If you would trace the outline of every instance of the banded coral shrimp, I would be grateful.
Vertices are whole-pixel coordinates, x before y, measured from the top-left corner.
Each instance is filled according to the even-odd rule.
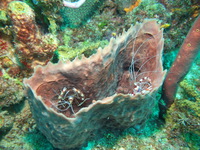
[[[142,31],[143,26],[139,25],[136,28],[134,33],[127,43],[125,47],[125,49],[129,55],[126,55],[130,57],[128,57],[124,64],[125,67],[123,75],[121,80],[118,85],[118,89],[121,89],[116,92],[132,95],[133,96],[139,94],[145,95],[147,93],[151,92],[155,87],[159,87],[161,85],[165,71],[163,71],[162,67],[161,56],[163,45],[162,30],[158,30],[150,32],[149,31],[145,32]],[[127,89],[125,90],[123,92],[123,89]],[[125,83],[124,85],[122,84]]]
[[[56,95],[51,101],[52,105],[52,108],[56,109],[59,112],[63,113],[67,111],[69,108],[74,115],[75,113],[74,109],[74,105],[75,105],[79,107],[83,105],[88,99],[89,101],[89,98],[85,98],[85,95],[79,90],[74,87],[72,88],[63,87],[63,88],[60,92],[59,94],[57,91],[53,89],[53,90]]]
[[[128,57],[124,64],[123,68],[124,72],[118,84],[117,93],[121,93],[130,95],[134,100],[137,96],[140,98],[149,99],[148,103],[149,107],[146,107],[145,110],[154,108],[157,109],[159,108],[160,112],[166,107],[163,102],[161,95],[161,91],[158,90],[162,85],[166,72],[167,71],[163,71],[161,58],[162,56],[162,51],[164,43],[162,36],[162,30],[159,30],[152,35],[150,31],[144,34],[141,34],[140,31],[142,28],[140,25],[139,28],[135,29],[136,32],[127,41],[126,45],[124,49],[129,55],[126,54]],[[139,113],[143,113],[140,110]]]

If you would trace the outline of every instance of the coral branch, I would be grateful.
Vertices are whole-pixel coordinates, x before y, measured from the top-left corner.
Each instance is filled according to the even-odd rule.
[[[177,86],[180,81],[182,81],[182,80],[188,72],[191,66],[193,61],[197,55],[199,51],[200,45],[200,15],[196,20],[194,24],[190,30],[182,46],[181,47],[176,59],[173,64],[167,76],[163,86],[163,98],[166,104],[166,107],[169,108],[172,104],[174,101],[175,95],[177,90]]]

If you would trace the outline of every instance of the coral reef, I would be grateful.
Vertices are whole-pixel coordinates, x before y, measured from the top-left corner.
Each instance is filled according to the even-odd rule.
[[[6,70],[6,72],[10,72],[8,73],[14,72],[15,69],[13,69],[18,67],[16,61],[15,55],[15,51],[13,47],[13,46],[10,41],[11,41],[10,37],[7,35],[3,35],[1,36],[0,37],[0,70]],[[2,74],[3,76],[3,71]],[[16,77],[16,74],[15,75]]]
[[[98,49],[100,47],[104,47],[108,42],[107,40],[101,41],[97,41],[93,42],[89,40],[83,41],[84,42],[79,41],[76,46],[77,47],[72,46],[74,47],[71,46],[70,42],[72,42],[72,37],[73,37],[72,33],[70,33],[66,31],[65,33],[64,31],[63,41],[63,45],[58,46],[57,50],[58,52],[58,56],[59,60],[64,60],[62,61],[68,60],[72,60],[76,57],[78,57],[80,58],[83,53],[86,57],[88,57],[97,51],[95,50]]]
[[[136,7],[133,11],[126,14],[124,10],[122,10],[126,7],[128,7],[133,3],[135,3],[133,1],[129,2],[125,1],[105,1],[99,9],[99,10],[96,15],[91,18],[89,22],[78,28],[72,29],[67,29],[72,31],[73,33],[71,37],[71,41],[70,44],[74,45],[78,42],[82,41],[86,39],[90,41],[105,40],[109,40],[110,38],[122,33],[125,28],[125,30],[129,29],[131,24],[135,24],[137,21],[141,22],[146,18],[159,18],[159,20],[163,20],[163,24],[164,22],[165,24],[170,17],[170,13],[162,6],[164,5],[159,4],[158,5],[156,1],[143,0],[138,7]],[[123,11],[124,13],[119,13],[119,11]],[[122,9],[118,7],[122,6],[123,6]],[[129,4],[130,5],[125,5],[125,4]]]
[[[20,85],[20,82],[15,79],[12,79],[7,76],[7,78],[5,74],[4,75],[3,77],[0,77],[0,109],[5,108],[3,107],[8,107],[12,105],[20,103],[22,101],[23,101],[24,94],[23,91],[22,82]]]
[[[200,126],[199,122],[200,118],[200,86],[199,82],[200,76],[200,53],[199,53],[193,63],[188,74],[185,76],[184,80],[180,82],[178,88],[176,96],[174,102],[171,106],[169,110],[167,111],[165,128],[169,131],[168,136],[174,140],[180,139],[184,141],[189,148],[190,149],[199,149],[200,145],[198,141],[200,140],[200,129],[199,131]]]
[[[26,116],[27,114],[27,112],[20,112],[21,109],[20,108],[23,103],[24,99],[24,90],[22,84],[18,79],[14,79],[9,76],[4,71],[3,76],[0,77],[0,140],[1,138],[0,145],[0,149],[6,148],[5,147],[5,146],[9,149],[10,149],[8,145],[7,147],[6,144],[12,141],[15,141],[16,143],[16,137],[20,137],[19,136],[18,134],[23,130],[19,131],[21,130],[16,131],[16,126],[21,126],[21,128],[25,128],[25,126],[24,122],[22,122],[23,119],[27,121],[27,122],[32,118],[28,119],[27,117],[23,117]],[[17,118],[18,113],[22,113],[24,115],[24,116],[19,116]]]
[[[0,10],[6,10],[8,5],[11,1],[15,1],[13,0],[1,0],[0,6]]]
[[[166,128],[169,132],[169,137],[173,139],[175,138],[177,139],[181,139],[187,143],[191,149],[198,149],[200,146],[199,142],[198,142],[200,139],[200,132],[199,128],[200,128],[199,122],[200,114],[200,104],[199,99],[198,97],[198,101],[194,102],[189,100],[190,99],[176,99],[168,111],[166,119]],[[191,84],[190,86],[187,87],[191,87]],[[199,93],[198,96],[199,98]]]
[[[17,147],[20,149],[30,149],[30,146],[26,145],[25,147],[24,143],[25,143],[24,137],[26,133],[32,131],[35,127],[35,123],[32,117],[28,103],[26,100],[24,105],[25,105],[21,111],[19,112],[15,112],[16,114],[14,115],[10,113],[6,112],[2,112],[4,113],[4,117],[6,117],[8,121],[6,123],[13,121],[10,126],[10,128],[11,129],[7,130],[8,133],[5,136],[0,142],[0,149],[14,149]],[[6,130],[5,129],[6,124],[4,124],[4,129],[2,128],[0,128],[0,132],[1,134],[3,129],[4,133]]]
[[[56,3],[58,6],[62,6],[63,4],[63,2],[59,0],[35,0],[32,2],[36,5],[40,5],[41,3],[44,7],[46,4],[46,7],[53,7]]]
[[[10,130],[10,128],[11,130],[13,126],[15,119],[14,121],[14,116],[10,115],[10,112],[6,110],[5,111],[1,111],[0,114],[0,139],[2,139],[4,135],[6,135]]]
[[[112,1],[105,1],[105,3],[111,3],[107,5],[111,5],[109,6],[114,5],[112,3],[116,4],[117,8],[116,6],[116,10],[120,13],[118,14],[125,14],[125,10],[123,9],[131,7],[132,5],[136,3],[137,0],[122,0],[124,1],[119,0],[116,0]]]
[[[57,47],[58,42],[56,38],[52,35],[51,34],[47,34],[43,35],[39,30],[38,27],[35,22],[35,15],[33,11],[26,3],[18,1],[14,1],[10,3],[9,2],[8,10],[8,14],[11,19],[13,26],[14,30],[15,40],[14,39],[16,49],[15,51],[19,60],[19,62],[22,68],[29,68],[30,70],[35,66],[39,64],[44,65],[49,61],[53,54],[53,52]]]
[[[173,1],[163,0],[157,0],[161,3],[165,5],[164,6],[167,10],[170,15],[171,16],[167,19],[167,23],[171,24],[170,28],[166,31],[166,33],[164,37],[166,40],[165,49],[166,53],[168,51],[173,51],[175,46],[175,48],[179,48],[183,42],[183,41],[189,30],[196,18],[199,14],[200,11],[199,2],[198,0],[177,0]]]
[[[150,1],[148,0],[144,0],[142,1],[141,1],[139,5],[136,7],[130,12],[126,14],[125,18],[132,22],[130,23],[135,23],[135,22],[144,20],[146,18],[157,18],[163,22],[160,23],[169,23],[167,22],[168,20],[171,16],[171,13],[161,4],[156,2],[158,1],[154,0]],[[132,20],[127,19],[129,18],[129,17],[133,18]],[[133,16],[138,16],[134,18]]]
[[[111,39],[110,44],[103,49],[98,49],[97,53],[88,58],[83,56],[81,60],[76,59],[72,62],[53,64],[49,63],[46,67],[38,67],[35,71],[34,75],[29,79],[24,80],[28,93],[32,111],[38,127],[42,133],[46,135],[48,139],[55,147],[63,149],[79,147],[82,144],[90,137],[91,133],[94,133],[104,126],[115,128],[122,127],[126,128],[135,125],[143,125],[151,113],[156,103],[155,95],[158,89],[161,85],[164,78],[165,72],[162,68],[161,56],[163,45],[162,31],[155,20],[145,20],[142,24],[138,24],[131,28],[115,39]]]
[[[174,51],[176,48],[180,47],[187,33],[195,19],[198,15],[199,9],[198,0],[193,0],[195,1],[189,0],[184,0],[168,1],[166,0],[167,6],[160,3],[159,4],[157,0],[142,0],[142,2],[135,8],[124,16],[124,21],[125,19],[127,23],[134,23],[137,21],[141,21],[145,18],[158,18],[161,22],[161,24],[170,24],[170,27],[165,30],[164,38],[165,38],[164,52]],[[159,0],[162,1],[164,0]]]
[[[5,10],[1,10],[0,8],[0,23],[1,21],[0,26],[1,28],[2,25],[1,24],[5,24],[8,20],[7,16],[6,15],[6,11]]]
[[[60,29],[61,23],[63,20],[60,14],[59,14],[61,9],[63,8],[63,4],[62,0],[30,0],[32,1],[28,1],[28,5],[32,7],[34,10],[37,22],[41,25],[40,28],[46,32],[49,32],[53,34],[57,34],[58,30]]]
[[[21,45],[29,50],[47,45],[52,41],[46,41],[45,35],[50,35],[54,41],[59,40],[57,51],[52,50],[53,58],[51,58],[49,54],[47,59],[56,64],[59,59],[64,61],[67,59],[73,60],[76,56],[83,61],[87,60],[80,55],[84,54],[87,57],[97,52],[97,47],[104,47],[113,36],[115,38],[125,30],[127,31],[131,25],[137,22],[141,22],[146,18],[157,18],[161,24],[160,28],[163,28],[165,41],[164,48],[164,68],[169,69],[178,49],[184,40],[189,29],[200,11],[199,0],[142,0],[139,4],[139,0],[86,0],[87,6],[84,3],[79,9],[65,8],[62,0],[23,0],[19,1],[11,0],[0,0],[0,84],[0,149],[21,149],[30,150],[43,149],[53,150],[55,149],[42,133],[38,130],[30,112],[26,98],[23,95],[23,89],[21,81],[25,77],[30,77],[32,74],[32,67],[38,64],[47,64],[39,59],[37,53],[30,60],[26,60],[19,55]],[[102,128],[88,136],[85,133],[85,141],[88,137],[90,141],[79,150],[86,150],[91,149],[95,150],[110,149],[120,150],[133,149],[199,149],[199,119],[199,105],[200,75],[199,71],[200,61],[192,66],[189,79],[180,82],[175,101],[167,113],[165,125],[158,118],[158,108],[150,110],[157,114],[153,120],[150,118],[144,123],[135,125],[124,131],[123,127],[119,129],[107,128]],[[60,87],[56,86],[50,93],[55,95],[54,102],[58,107],[49,108],[53,114],[56,112],[63,118],[62,111],[57,111],[66,108],[71,117],[75,117],[72,111],[78,115],[77,111],[81,111],[102,100],[97,99],[90,104],[90,100],[86,99],[87,94],[83,93],[82,88],[78,87],[66,89],[65,81]],[[17,30],[26,35],[27,41],[33,37],[43,43],[48,43],[42,45],[35,42],[27,42],[27,44],[36,44],[31,47],[23,43]],[[77,94],[78,100],[76,100],[70,105],[71,97],[66,98],[68,101],[62,101],[62,98],[68,91],[70,95]],[[25,34],[27,25],[33,23],[35,33],[29,37]],[[109,117],[101,120],[101,126],[112,126],[113,117]],[[146,111],[149,111],[156,102],[151,99],[143,103],[146,107],[146,102],[150,102]],[[140,91],[141,83],[137,81],[133,87],[135,92]],[[18,22],[26,23],[23,19],[29,18],[29,23],[23,26]],[[76,103],[82,98],[86,98],[78,107]],[[152,82],[149,78],[140,79],[146,83]],[[109,109],[103,110],[105,112],[115,109],[109,103]],[[159,91],[155,99],[160,99],[162,93]],[[78,120],[72,126],[72,131],[76,127]],[[130,12],[126,13],[123,8],[129,8]],[[20,58],[24,61],[28,61],[29,64],[20,62]],[[123,91],[123,88],[117,88],[119,93]],[[57,103],[55,99],[58,97],[61,101]],[[120,113],[127,114],[121,108]],[[75,140],[82,140],[82,135]],[[145,90],[152,91],[151,86]],[[79,0],[68,0],[71,2],[76,2]],[[135,4],[140,5],[132,9]],[[119,82],[119,85],[123,86],[123,82]],[[126,105],[120,101],[119,105]],[[56,139],[58,134],[53,133]],[[13,13],[16,18],[11,18]],[[129,67],[124,64],[124,69]],[[33,34],[31,30],[27,34]],[[62,108],[61,102],[65,103]],[[96,126],[94,121],[91,125]],[[46,56],[41,57],[46,60]],[[103,111],[101,109],[97,115]],[[11,6],[13,3],[18,5]],[[23,53],[24,57],[28,56]],[[78,68],[79,64],[74,67]],[[119,110],[118,106],[115,111]],[[81,82],[79,78],[76,80]],[[83,131],[81,134],[88,131]],[[145,92],[142,93],[146,96]],[[74,120],[74,118],[69,119]]]

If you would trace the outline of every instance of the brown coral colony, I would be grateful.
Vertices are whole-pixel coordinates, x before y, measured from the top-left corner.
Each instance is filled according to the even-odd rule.
[[[53,54],[53,51],[57,48],[57,44],[58,44],[57,40],[53,35],[49,34],[44,34],[41,32],[36,24],[35,19],[35,15],[32,9],[25,3],[18,1],[14,1],[10,3],[9,2],[8,11],[8,15],[10,16],[13,26],[13,30],[15,37],[14,41],[15,43],[16,49],[16,53],[20,63],[21,63],[20,66],[24,66],[25,69],[29,69],[30,71],[37,65],[44,65],[49,61]]]

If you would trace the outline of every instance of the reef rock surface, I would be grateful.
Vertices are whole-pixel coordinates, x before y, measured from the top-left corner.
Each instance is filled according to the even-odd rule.
[[[156,103],[155,95],[157,91],[162,84],[166,71],[163,71],[162,63],[161,59],[163,47],[163,32],[156,20],[145,20],[143,23],[137,24],[115,39],[111,39],[109,45],[103,49],[99,47],[98,52],[88,58],[76,59],[71,62],[60,62],[57,64],[48,63],[46,67],[37,67],[32,77],[24,80],[27,91],[32,112],[37,124],[37,126],[40,130],[56,148],[65,149],[73,148],[81,146],[91,135],[100,129],[105,126],[110,127],[124,128],[136,125],[140,125],[144,124],[150,114]]]

